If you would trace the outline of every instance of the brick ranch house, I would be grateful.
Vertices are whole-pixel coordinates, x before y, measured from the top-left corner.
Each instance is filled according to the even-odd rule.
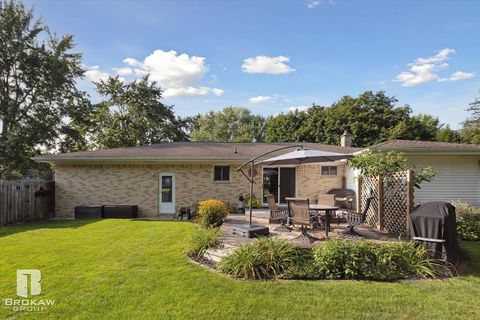
[[[140,216],[156,216],[162,214],[172,214],[182,207],[189,206],[203,199],[216,198],[232,203],[237,203],[240,194],[247,195],[249,191],[249,182],[235,169],[244,162],[256,156],[277,148],[298,143],[239,143],[177,142],[147,146],[36,156],[35,161],[52,163],[55,168],[55,206],[57,217],[73,218],[75,205],[114,204],[137,204]],[[415,192],[415,199],[417,203],[435,200],[449,200],[457,199],[480,206],[480,146],[434,142],[392,140],[369,148],[382,150],[398,150],[406,153],[411,163],[423,166],[432,166],[437,172],[435,180],[422,186],[421,190]],[[346,167],[344,162],[334,162],[293,166],[256,167],[254,193],[266,205],[265,196],[270,193],[276,195],[277,203],[285,203],[285,197],[296,196],[316,199],[319,193],[324,193],[333,188],[349,188],[355,190],[355,171]],[[343,135],[341,146],[312,143],[301,143],[304,147],[323,151],[354,154],[369,149],[350,147],[350,136]],[[288,148],[280,153],[289,152]]]

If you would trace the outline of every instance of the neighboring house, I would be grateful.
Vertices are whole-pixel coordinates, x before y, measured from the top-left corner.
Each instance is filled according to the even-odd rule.
[[[341,147],[314,143],[220,143],[198,142],[170,143],[147,146],[39,156],[35,160],[55,164],[55,177],[56,217],[73,217],[75,205],[112,204],[137,204],[140,216],[155,216],[161,214],[173,214],[181,207],[190,206],[203,199],[218,198],[231,203],[238,203],[239,194],[247,195],[249,191],[248,180],[235,169],[244,162],[263,153],[284,146],[301,144],[307,148],[325,151],[354,154],[369,149],[405,151],[411,164],[422,167],[431,166],[437,171],[437,175],[432,182],[423,184],[421,189],[415,191],[415,203],[437,200],[461,200],[480,207],[480,146],[434,142],[391,140],[366,149],[350,147],[350,135],[343,135]],[[344,162],[336,162],[295,166],[256,167],[254,194],[266,204],[265,196],[270,193],[275,195],[278,203],[285,203],[285,197],[293,196],[306,197],[315,200],[319,193],[324,193],[333,188],[347,187],[356,190],[355,172],[345,167]],[[291,151],[287,149],[280,153]]]
[[[405,153],[408,158],[408,163],[413,166],[424,167],[430,166],[436,171],[436,175],[431,182],[425,182],[421,184],[421,189],[416,189],[414,193],[414,200],[415,204],[419,204],[431,201],[446,201],[459,200],[475,206],[480,206],[480,145],[438,142],[398,140],[391,140],[370,147],[369,149],[380,150],[393,150]]]

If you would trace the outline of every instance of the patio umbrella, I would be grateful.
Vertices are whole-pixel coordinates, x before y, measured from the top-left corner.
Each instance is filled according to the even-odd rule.
[[[351,158],[353,155],[306,149],[302,145],[291,145],[272,150],[271,150],[248,161],[236,169],[243,174],[247,178],[250,183],[250,200],[253,194],[254,174],[254,168],[255,164],[267,165],[282,164],[299,164],[310,163],[327,162]],[[245,226],[237,226],[233,229],[234,233],[244,234],[248,237],[252,237],[256,235],[268,235],[268,227],[259,225],[252,225],[252,206],[250,201],[249,216],[249,225]],[[289,148],[299,148],[295,151],[291,152],[256,163],[256,160],[264,157],[269,154],[287,149]],[[243,170],[250,165],[250,172],[248,174]]]
[[[352,155],[339,153],[330,152],[308,149],[298,149],[295,151],[291,152],[261,161],[259,164],[264,165],[295,165],[311,163],[330,162],[339,160],[346,159],[353,157]]]

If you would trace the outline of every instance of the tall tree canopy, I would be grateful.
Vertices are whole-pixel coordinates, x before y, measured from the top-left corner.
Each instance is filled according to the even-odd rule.
[[[191,139],[194,141],[207,141],[230,142],[250,142],[254,141],[261,142],[265,139],[264,127],[265,123],[265,119],[259,115],[253,115],[249,109],[241,107],[227,107],[219,111],[211,111],[203,115],[199,115],[194,118],[191,130]]]
[[[480,144],[480,97],[476,97],[472,103],[470,103],[469,108],[466,110],[472,113],[470,117],[463,123],[463,127],[460,132],[462,138],[464,142],[471,143]]]
[[[354,146],[362,147],[371,145],[391,138],[421,140],[434,140],[440,127],[438,118],[423,114],[414,116],[410,115],[412,111],[408,105],[396,107],[397,101],[395,97],[389,97],[382,91],[375,93],[368,91],[356,97],[345,96],[329,107],[313,106],[304,112],[297,111],[279,115],[269,118],[266,127],[266,137],[268,141],[296,141],[317,142],[329,144],[339,144],[341,134],[346,130],[352,133]]]
[[[403,120],[394,127],[390,132],[390,138],[395,139],[418,140],[430,141],[435,140],[438,132],[442,127],[440,123],[438,118],[428,114],[419,114],[407,118]]]
[[[435,140],[438,141],[443,142],[458,143],[462,142],[462,139],[460,134],[457,130],[451,129],[449,125],[446,125],[439,129],[437,132]]]
[[[173,141],[184,141],[188,138],[185,131],[186,121],[174,115],[173,108],[162,103],[162,91],[156,82],[151,82],[146,75],[143,79],[128,83],[123,82],[118,78],[111,77],[105,81],[101,81],[96,84],[98,93],[106,99],[96,104],[92,120],[94,124],[90,139],[95,148],[108,148],[138,146]]]
[[[306,140],[302,128],[307,118],[307,113],[296,110],[285,114],[284,113],[271,117],[268,119],[265,130],[266,130],[266,140],[274,142],[287,142],[302,141]]]
[[[366,146],[383,141],[390,138],[390,130],[403,121],[407,120],[412,109],[407,105],[400,107],[395,107],[397,100],[395,97],[389,97],[382,91],[375,93],[368,91],[356,97],[344,96],[330,107],[326,109],[325,132],[325,142],[329,144],[339,144],[341,134],[345,129],[351,133],[353,138],[352,142],[354,146]]]
[[[41,151],[58,147],[59,139],[71,134],[70,143],[75,144],[75,130],[69,126],[69,121],[81,122],[81,112],[76,111],[81,107],[88,108],[89,104],[84,94],[76,89],[76,79],[84,74],[80,64],[81,55],[70,51],[74,47],[71,34],[57,39],[40,20],[35,20],[31,9],[26,9],[22,3],[14,1],[1,1],[0,6],[0,172],[4,177],[26,174],[34,176],[39,168],[30,158]]]

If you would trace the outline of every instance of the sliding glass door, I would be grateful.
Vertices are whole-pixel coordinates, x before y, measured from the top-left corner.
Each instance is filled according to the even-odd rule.
[[[266,196],[273,193],[276,203],[286,203],[285,197],[296,197],[296,168],[288,167],[264,167],[263,170],[263,203],[267,203]]]

